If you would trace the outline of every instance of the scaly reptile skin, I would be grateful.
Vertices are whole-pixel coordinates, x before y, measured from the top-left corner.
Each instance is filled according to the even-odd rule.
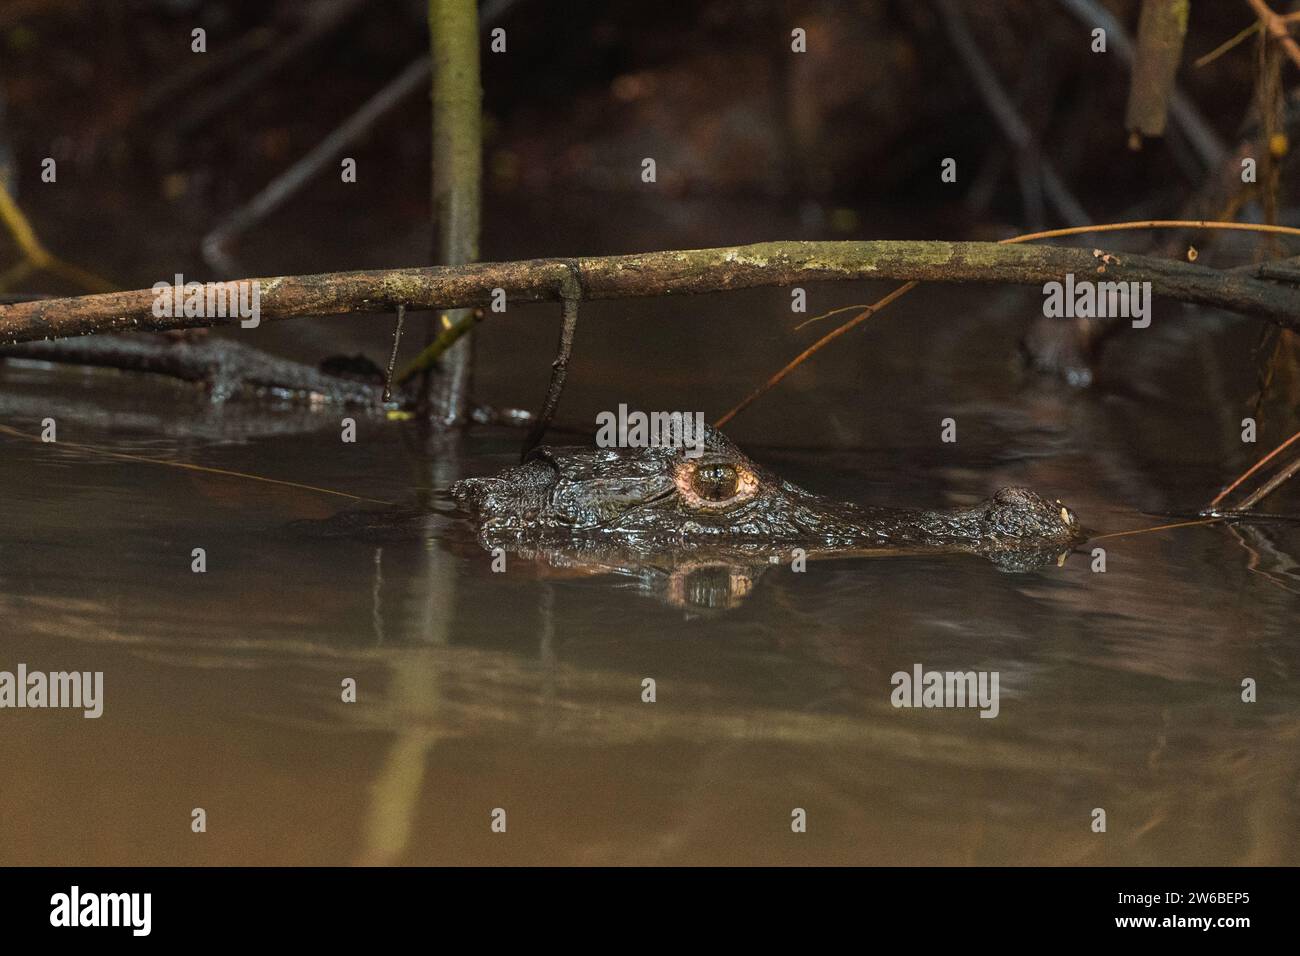
[[[791,484],[750,460],[722,434],[709,428],[701,457],[689,458],[673,447],[614,449],[544,446],[534,450],[525,462],[493,477],[464,479],[451,487],[451,495],[478,523],[480,543],[569,565],[587,563],[616,568],[731,566],[732,570],[754,569],[799,547],[812,559],[894,550],[976,552],[989,558],[1006,571],[1022,571],[1040,567],[1087,537],[1074,513],[1060,503],[1023,488],[1005,488],[972,507],[932,511],[856,505],[828,500]]]

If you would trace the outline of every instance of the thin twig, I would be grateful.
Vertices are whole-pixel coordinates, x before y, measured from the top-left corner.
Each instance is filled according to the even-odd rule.
[[[382,400],[386,403],[390,401],[394,370],[404,323],[406,308],[404,304],[398,304],[396,311],[396,319],[393,337],[392,348],[386,370],[385,382]]]
[[[577,324],[579,298],[575,295],[566,295],[562,300],[562,315],[561,330],[556,357],[552,364],[552,372],[542,410],[524,444],[520,459],[540,443],[550,425],[558,406],[565,382]]]
[[[479,308],[471,310],[471,318],[469,322],[446,322],[436,338],[411,361],[402,370],[397,376],[396,381],[399,385],[404,384],[418,374],[432,369],[437,363],[439,357],[484,317],[484,310]]]
[[[361,136],[389,111],[425,85],[431,62],[430,56],[424,55],[414,61],[396,77],[372,96],[351,116],[304,156],[270,182],[243,206],[229,214],[203,238],[201,246],[205,259],[213,268],[226,272],[238,271],[227,250],[235,238],[278,208],[301,188],[346,146]],[[480,25],[485,28],[501,19],[518,0],[488,0],[480,10]]]
[[[1254,224],[1210,221],[1148,220],[1055,229],[1026,234],[1003,240],[999,244],[1014,244],[1086,233],[1120,231],[1145,228],[1194,228],[1273,232],[1300,235],[1300,229],[1280,226],[1263,226]],[[919,285],[919,281],[911,281],[893,291],[844,324],[815,342],[713,423],[718,428],[722,427],[764,394],[778,384],[803,362],[829,344]]]
[[[1180,522],[1164,524],[1148,527],[1123,531],[1094,535],[1089,538],[1089,542],[1098,540],[1137,535],[1184,527],[1207,525],[1219,522],[1223,519],[1218,516],[1210,517]]]
[[[1290,35],[1287,26],[1277,14],[1268,7],[1264,0],[1247,0],[1268,31],[1280,44],[1285,52],[1295,65],[1300,66],[1300,47]]]
[[[1241,511],[1247,511],[1300,471],[1300,455],[1296,458],[1258,489],[1237,505],[1234,510]]]
[[[1218,504],[1229,494],[1281,452],[1295,442],[1300,439],[1300,432],[1297,432],[1262,458],[1219,493],[1207,506],[1207,510],[1215,510]]]
[[[1086,224],[1090,218],[1050,163],[1038,150],[1032,133],[974,39],[957,0],[938,0],[951,42],[1003,133],[1019,152],[1027,165],[1036,168],[1042,181],[1043,193],[1062,218],[1072,225]],[[1028,222],[1031,227],[1042,223]]]
[[[1279,522],[1292,523],[1300,523],[1300,514],[1292,513],[1266,512],[1253,510],[1249,511],[1244,511],[1237,509],[1226,509],[1215,512],[1214,517],[1220,518],[1240,524],[1253,523],[1275,523]]]
[[[364,0],[326,0],[294,8],[301,18],[292,33],[279,37],[273,47],[250,64],[229,71],[223,82],[207,84],[206,93],[197,104],[187,108],[175,127],[174,134],[183,137],[210,127],[215,117],[260,87],[270,78],[316,44],[320,43],[364,6]]]
[[[1171,228],[1239,231],[1300,236],[1300,228],[1278,225],[1206,220],[1153,220],[1132,221],[1048,230],[1015,237],[1014,241],[1020,242],[1098,232],[1130,231],[1151,228],[1167,229]]]
[[[824,336],[807,348],[731,409],[715,421],[714,428],[722,428],[736,416],[764,394],[778,384],[795,369],[814,354],[919,285],[920,281],[912,280],[897,288],[848,321]]]
[[[245,204],[225,217],[202,239],[201,248],[204,258],[213,268],[223,272],[233,272],[238,269],[227,250],[233,240],[276,210],[327,164],[334,159],[347,144],[361,135],[392,108],[424,84],[429,71],[429,58],[426,54],[413,62],[365,103],[357,111],[294,164],[275,178]]]
[[[1233,37],[1221,44],[1213,50],[1193,62],[1195,68],[1202,68],[1215,60],[1260,30],[1263,26],[1261,22],[1256,21]]]
[[[4,289],[6,284],[19,281],[34,271],[45,271],[94,292],[105,292],[115,290],[116,286],[77,266],[62,260],[50,253],[39,240],[34,229],[1,181],[0,184],[0,220],[10,233],[25,259],[6,272],[0,279],[0,290]]]
[[[851,304],[829,310],[816,316],[808,318],[794,327],[794,331],[799,331],[806,326],[823,320],[837,314],[857,309],[863,309],[872,307],[865,303],[859,303],[857,304]],[[13,301],[22,301],[16,299]]]
[[[194,464],[180,461],[155,458],[107,450],[84,444],[59,440],[58,447],[115,459],[160,465],[190,471],[251,480],[316,492],[363,502],[391,506],[394,502],[366,497],[303,483],[271,478],[248,473]],[[0,425],[0,433],[21,439],[37,442],[44,441],[40,436],[28,434],[8,426]]]

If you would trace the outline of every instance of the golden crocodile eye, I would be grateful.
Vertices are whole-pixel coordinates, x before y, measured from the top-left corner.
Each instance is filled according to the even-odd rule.
[[[759,489],[759,480],[757,475],[743,464],[714,461],[696,463],[682,460],[676,467],[674,478],[678,492],[685,506],[698,512],[721,512],[751,500]]]
[[[735,496],[739,486],[739,474],[733,466],[726,464],[710,464],[700,466],[695,470],[691,480],[692,488],[703,500],[717,502],[725,501]]]

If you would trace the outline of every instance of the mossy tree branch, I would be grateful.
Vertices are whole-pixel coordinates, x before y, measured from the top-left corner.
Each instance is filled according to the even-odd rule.
[[[1177,260],[1122,253],[1110,255],[1104,265],[1097,249],[966,242],[885,240],[828,242],[783,241],[732,247],[570,259],[548,259],[252,279],[260,284],[260,318],[265,321],[314,316],[392,313],[400,303],[411,309],[487,308],[495,288],[502,288],[513,303],[562,300],[576,278],[585,300],[715,292],[735,289],[847,280],[908,280],[1039,285],[1074,273],[1077,279],[1118,282],[1149,281],[1154,295],[1263,317],[1285,328],[1300,330],[1300,288],[1291,283],[1260,278],[1260,269],[1220,271]],[[238,317],[154,317],[152,289],[0,305],[0,344],[96,333],[216,326],[236,323]]]

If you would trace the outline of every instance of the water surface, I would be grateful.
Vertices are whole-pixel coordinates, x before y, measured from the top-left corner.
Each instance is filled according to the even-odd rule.
[[[103,670],[105,715],[94,721],[66,711],[0,712],[0,864],[693,863],[940,863],[1225,864],[1298,863],[1300,528],[1211,526],[1105,540],[1108,570],[1095,574],[1089,544],[1058,567],[1007,575],[977,556],[902,556],[772,568],[730,612],[677,607],[625,576],[581,574],[515,558],[498,574],[464,522],[438,511],[398,538],[305,534],[303,526],[365,505],[315,492],[92,454],[72,443],[138,456],[190,461],[407,504],[432,497],[458,474],[487,474],[516,460],[519,433],[477,428],[458,449],[428,448],[414,425],[360,417],[357,444],[339,441],[338,414],[232,405],[211,409],[193,388],[118,373],[0,366],[3,424],[34,435],[46,413],[60,422],[56,445],[0,436],[0,668]],[[1214,395],[1189,388],[1183,340],[1151,336],[1141,357],[1119,355],[1111,385],[1085,394],[1019,378],[1007,360],[1033,297],[927,289],[925,298],[863,333],[737,421],[732,433],[752,456],[809,489],[866,503],[936,506],[970,502],[1005,484],[1027,484],[1067,501],[1090,527],[1107,532],[1159,523],[1161,514],[1196,509],[1256,452],[1240,446]],[[619,402],[716,413],[785,357],[798,337],[775,309],[783,290],[593,308],[563,418],[580,423]],[[890,675],[919,663],[928,669],[999,671],[1001,714],[892,708]],[[485,334],[484,355],[549,347],[554,316],[541,308]],[[480,386],[506,404],[535,402],[546,372],[537,374],[484,370]],[[627,311],[676,330],[642,346],[628,332]],[[714,362],[718,341],[748,327],[755,346]],[[958,444],[939,443],[939,420],[957,418]],[[192,808],[207,810],[208,832],[191,833]],[[1259,703],[1240,702],[1245,677],[1258,682]],[[836,290],[837,304],[870,296],[870,288]],[[507,810],[507,833],[490,832],[493,808]],[[792,809],[807,810],[807,833],[791,833]],[[190,572],[194,547],[206,549],[207,573]],[[357,680],[358,702],[340,701],[343,679]],[[1096,807],[1107,810],[1107,833],[1090,830]],[[641,702],[645,677],[657,683],[656,703]]]

